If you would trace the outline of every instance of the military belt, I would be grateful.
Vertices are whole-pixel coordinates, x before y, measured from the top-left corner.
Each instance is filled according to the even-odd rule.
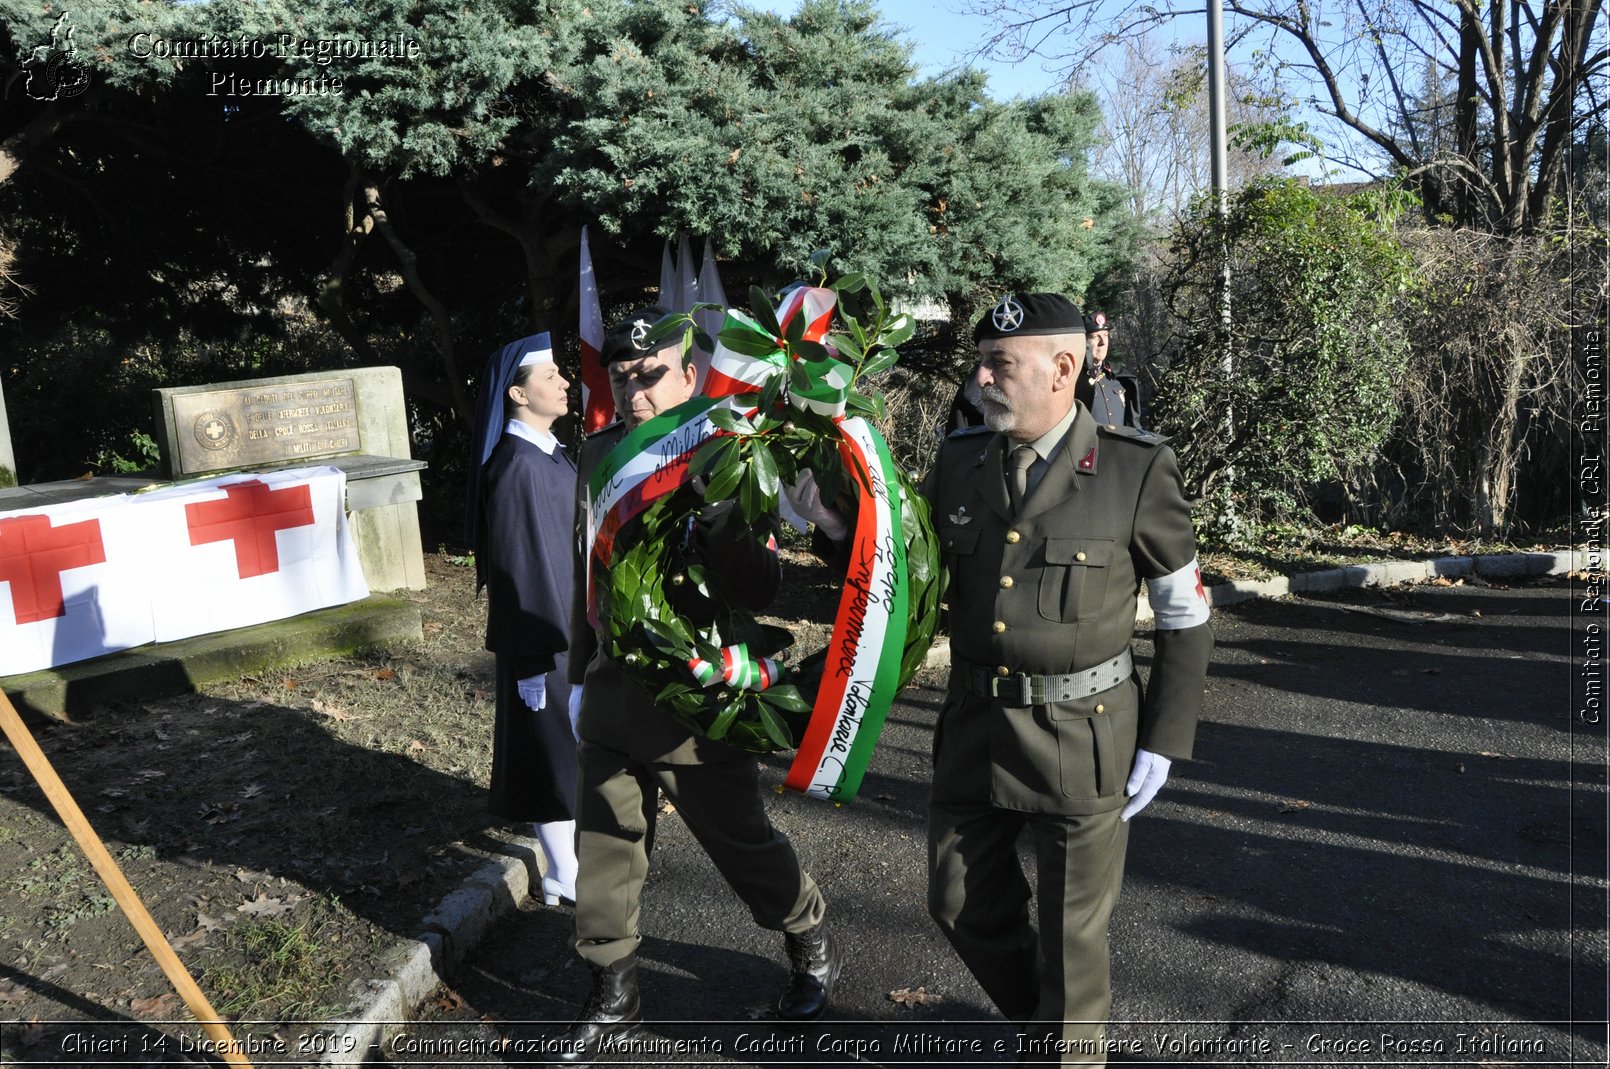
[[[958,660],[955,664],[969,693],[1002,700],[1016,708],[1077,700],[1104,692],[1126,681],[1133,673],[1132,651],[1127,646],[1122,653],[1108,661],[1086,670],[1064,675],[1034,675],[1019,673],[1001,675],[1000,671]]]

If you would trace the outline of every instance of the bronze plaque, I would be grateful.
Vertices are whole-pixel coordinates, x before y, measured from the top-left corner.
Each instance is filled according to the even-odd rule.
[[[178,455],[176,476],[349,453],[360,449],[354,384],[350,377],[171,395],[171,401]]]

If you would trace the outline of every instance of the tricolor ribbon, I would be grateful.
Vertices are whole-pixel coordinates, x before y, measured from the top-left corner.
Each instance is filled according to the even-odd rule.
[[[589,567],[587,600],[589,621],[596,630],[602,626],[598,610],[595,574],[608,566],[618,530],[655,502],[686,484],[691,478],[689,463],[695,450],[710,437],[721,432],[709,420],[708,412],[723,402],[720,398],[697,397],[639,425],[619,441],[590,477],[587,522]]]
[[[708,397],[722,397],[761,391],[770,379],[787,368],[787,355],[779,342],[747,315],[728,309],[721,333],[725,337],[752,335],[752,340],[742,348],[753,352],[738,352],[718,336],[703,390]]]
[[[847,802],[855,797],[889,709],[897,693],[909,617],[909,580],[898,500],[899,482],[894,461],[882,436],[862,418],[840,421],[840,452],[848,470],[865,474],[850,481],[858,487],[857,519],[849,565],[810,722],[784,783],[790,788],[820,798]]]
[[[763,691],[782,679],[783,670],[779,660],[772,658],[755,658],[749,652],[747,642],[722,647],[722,662],[720,666],[696,657],[689,660],[688,667],[702,687],[706,688],[722,682],[735,689]]]
[[[747,315],[729,310],[721,333],[742,351],[718,339],[704,389],[707,396],[720,397],[762,391],[772,378],[789,368],[786,354],[779,341]],[[793,363],[790,402],[796,407],[834,418],[844,414],[854,370],[849,364],[831,357],[814,360],[800,359]],[[783,323],[797,314],[819,317],[808,321],[804,340],[818,342],[824,338],[832,310],[833,291],[801,288],[791,292],[785,301]]]

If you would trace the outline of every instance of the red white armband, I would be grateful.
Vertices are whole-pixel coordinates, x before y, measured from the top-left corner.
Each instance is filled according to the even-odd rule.
[[[1146,580],[1149,603],[1153,612],[1156,630],[1178,630],[1196,626],[1209,620],[1209,607],[1197,560],[1193,558],[1190,562],[1176,571],[1167,575]]]

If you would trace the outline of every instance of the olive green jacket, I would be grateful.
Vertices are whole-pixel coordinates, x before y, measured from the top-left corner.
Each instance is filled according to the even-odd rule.
[[[1008,684],[998,699],[969,693],[964,681],[969,664],[992,675],[1063,675],[1091,668],[1122,653],[1132,641],[1140,579],[1176,573],[1195,559],[1194,537],[1175,456],[1154,434],[1097,425],[1083,405],[1019,517],[1012,518],[1003,466],[1005,437],[978,427],[949,436],[924,486],[950,578],[948,593],[953,664],[950,690],[935,733],[934,799],[990,803],[1017,811],[1078,815],[1119,808],[1137,746],[1174,758],[1190,757],[1213,638],[1207,624],[1156,633],[1156,655],[1144,694],[1139,674],[1106,692],[1068,702],[1021,707]]]

